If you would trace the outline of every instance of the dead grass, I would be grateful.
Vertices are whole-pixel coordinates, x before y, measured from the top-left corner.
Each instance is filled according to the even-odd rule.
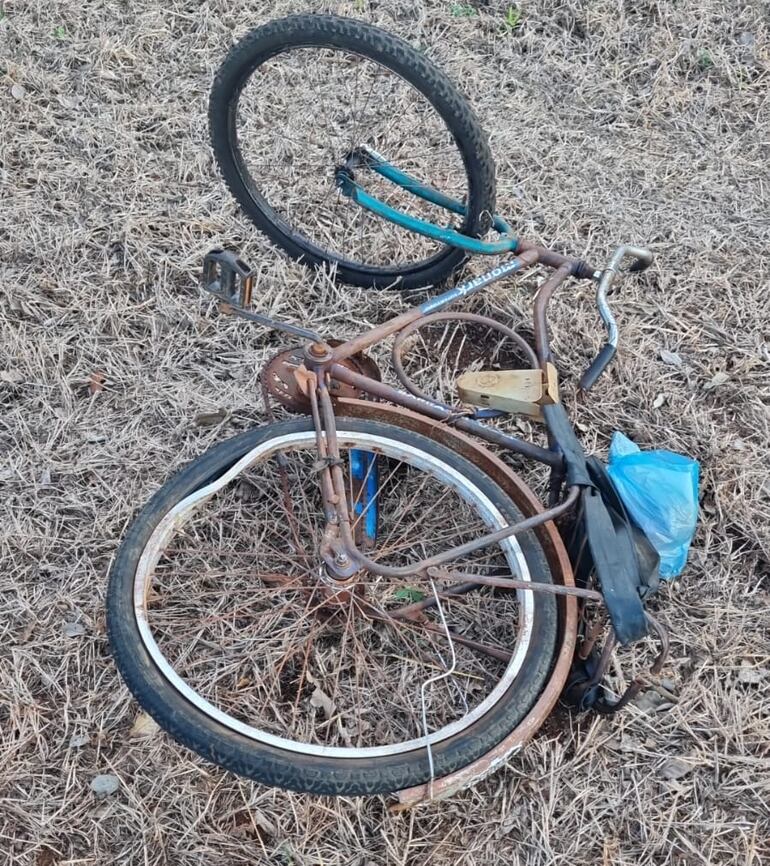
[[[530,2],[512,36],[502,24],[508,4],[480,3],[474,15],[454,14],[451,2],[277,2],[258,14],[253,3],[41,0],[33,5],[6,0],[0,28],[0,359],[2,519],[0,593],[0,861],[9,864],[345,864],[759,864],[769,856],[770,734],[768,562],[770,389],[768,10],[761,2]],[[499,205],[530,236],[603,261],[618,240],[646,241],[659,255],[653,273],[627,284],[617,302],[625,350],[580,416],[585,442],[604,450],[613,429],[625,430],[641,442],[691,453],[702,462],[702,521],[685,577],[662,592],[658,607],[675,635],[666,676],[678,702],[612,719],[561,716],[505,771],[447,802],[395,817],[384,800],[320,800],[261,788],[206,765],[162,736],[129,737],[137,710],[111,664],[104,631],[103,596],[108,566],[133,511],[176,467],[232,432],[262,419],[255,375],[278,339],[207,314],[195,287],[201,255],[214,244],[231,243],[259,267],[260,306],[343,336],[403,308],[398,296],[341,289],[282,260],[239,216],[213,170],[203,111],[211,76],[234,36],[272,15],[323,7],[371,19],[419,43],[465,85],[491,134],[498,165]],[[562,367],[575,374],[600,341],[592,308],[581,295],[557,305],[554,333]],[[88,786],[100,772],[119,775],[121,790],[102,801]],[[503,311],[526,300],[506,285],[489,294],[489,306]],[[692,764],[690,773],[669,781],[662,767],[674,756]],[[194,426],[194,416],[222,408],[228,417],[214,428]],[[678,367],[660,361],[663,347],[682,357]],[[96,371],[105,375],[104,390],[88,393]],[[63,626],[82,623],[84,633],[67,638]]]

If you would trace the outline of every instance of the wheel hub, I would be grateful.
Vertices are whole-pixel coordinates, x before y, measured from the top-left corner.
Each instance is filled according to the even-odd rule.
[[[357,572],[348,578],[343,579],[337,578],[330,574],[326,567],[321,567],[319,575],[319,581],[317,585],[317,590],[325,600],[325,607],[348,607],[354,597],[363,597],[364,589],[357,579],[361,572]]]
[[[353,598],[363,599],[365,594],[364,587],[359,581],[362,571],[356,571],[347,578],[334,576],[324,564],[318,570],[315,580],[302,580],[283,574],[262,575],[261,578],[267,585],[298,589],[302,596],[310,601],[318,614],[328,614],[330,610],[337,608],[348,608]]]

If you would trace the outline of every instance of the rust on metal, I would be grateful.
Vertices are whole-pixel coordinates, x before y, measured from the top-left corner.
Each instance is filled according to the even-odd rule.
[[[551,298],[556,290],[571,274],[574,266],[569,262],[565,262],[541,284],[536,294],[533,313],[534,328],[537,354],[542,368],[546,369],[545,365],[552,360],[550,349],[547,319],[547,308]]]
[[[452,549],[425,559],[413,568],[417,569],[427,569],[483,548],[508,538],[528,531],[547,522],[555,520],[571,510],[576,503],[580,495],[580,489],[572,486],[569,490],[567,497],[558,505],[545,511],[537,508],[534,515],[519,522],[505,527]]]
[[[539,729],[554,707],[564,689],[572,662],[577,638],[578,600],[571,596],[557,596],[559,615],[559,649],[548,683],[533,707],[518,726],[499,744],[480,759],[448,776],[435,779],[431,785],[425,784],[397,792],[399,803],[395,809],[410,808],[431,799],[443,799],[487,776],[527,743]],[[406,428],[449,446],[470,461],[497,483],[523,513],[542,510],[542,506],[534,494],[515,473],[494,454],[464,433],[421,414],[381,403],[344,399],[339,401],[339,409],[344,416],[398,423]],[[568,555],[555,524],[551,520],[532,529],[544,550],[554,582],[564,587],[575,587],[574,578]]]
[[[335,348],[333,354],[333,360],[339,362],[348,357],[364,350],[392,335],[419,319],[424,320],[425,314],[420,306],[416,306],[342,345]],[[521,250],[512,261],[518,261],[521,266],[532,266],[538,262],[541,252],[549,252],[531,244],[521,244]],[[495,279],[491,271],[489,275],[482,275],[466,284],[467,290],[452,300],[459,300],[460,297],[465,298],[480,291]],[[560,258],[564,261],[569,261],[571,268],[578,264],[577,260]]]
[[[310,355],[315,359],[326,359],[330,354],[330,346],[323,342],[317,341],[310,344],[307,349]]]
[[[560,254],[526,240],[520,240],[517,248],[521,251],[535,251],[538,256],[539,262],[553,269],[569,267],[569,273],[579,279],[592,279],[597,272],[595,267],[579,259]]]
[[[303,347],[297,347],[281,351],[269,360],[262,372],[263,386],[276,401],[292,412],[303,414],[310,414],[310,405],[307,387],[310,381],[314,382],[316,377],[310,375],[304,365],[305,358]],[[345,367],[369,378],[379,381],[382,376],[375,362],[363,353],[346,358],[342,363]],[[364,397],[364,392],[360,389],[333,379],[329,384],[329,389],[333,398],[346,397],[355,398]],[[331,340],[329,346],[339,345],[340,341]]]
[[[587,660],[597,641],[604,631],[606,627],[605,623],[596,617],[591,623],[586,626],[584,635],[579,645],[577,653],[577,658],[583,660]],[[586,611],[583,611],[583,616],[585,616]]]
[[[418,307],[414,307],[409,310],[393,318],[346,343],[340,345],[334,349],[333,360],[338,363],[352,356],[362,352],[400,330],[423,315]]]
[[[314,427],[318,457],[318,462],[327,467],[319,472],[320,485],[323,500],[326,523],[320,547],[320,551],[323,557],[331,547],[336,538],[338,509],[337,508],[337,496],[328,466],[329,458],[326,437],[321,422],[321,415],[316,387],[310,387],[308,391]]]
[[[517,452],[529,458],[553,467],[559,468],[563,467],[563,458],[560,454],[506,434],[494,427],[476,422],[459,414],[453,408],[433,401],[429,402],[413,395],[399,391],[383,383],[373,381],[350,370],[338,363],[332,363],[329,368],[329,373],[332,379],[342,381],[376,397],[396,404],[406,409],[413,410],[434,420],[450,422],[453,427],[473,434],[487,441]]]
[[[539,508],[530,517],[418,562],[399,567],[390,566],[371,560],[356,548],[351,531],[349,514],[347,510],[344,479],[339,460],[329,466],[335,492],[340,537],[337,545],[332,545],[337,553],[344,551],[358,568],[364,568],[374,574],[391,577],[418,577],[423,573],[428,574],[431,568],[512,537],[529,531],[547,522],[554,520],[572,510],[580,495],[580,488],[570,487],[567,497],[558,505],[545,511]],[[343,576],[347,573],[338,569],[336,563],[329,562],[330,570]],[[336,449],[336,442],[330,441],[330,449]]]
[[[496,588],[523,590],[547,594],[572,596],[587,601],[602,603],[603,599],[601,592],[577,587],[566,587],[556,584],[548,584],[521,580],[511,577],[492,576],[453,572],[431,567],[427,569],[428,576],[441,580],[456,581],[463,585],[488,586]]]
[[[618,700],[613,702],[600,701],[593,705],[594,710],[602,714],[614,714],[629,704],[639,693],[648,681],[648,677],[658,675],[662,669],[669,652],[669,638],[667,630],[651,614],[647,613],[647,619],[660,642],[661,648],[647,674],[635,677]],[[591,686],[598,684],[608,668],[612,649],[616,641],[614,631],[610,628],[610,633],[602,653],[597,672],[590,682]]]
[[[543,511],[539,500],[523,481],[498,457],[473,438],[454,425],[450,426],[423,414],[421,402],[419,411],[413,411],[384,403],[344,398],[337,401],[341,416],[374,420],[398,425],[449,447],[479,467],[502,487],[522,513]],[[549,534],[542,534],[541,527],[535,527],[535,532],[542,544],[549,544]],[[561,539],[554,527],[560,545]]]

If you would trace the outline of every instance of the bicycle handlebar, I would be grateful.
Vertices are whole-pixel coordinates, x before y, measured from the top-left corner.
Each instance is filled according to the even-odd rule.
[[[607,266],[600,276],[596,293],[596,303],[600,314],[608,333],[608,338],[606,343],[583,374],[579,383],[580,390],[586,391],[591,388],[610,363],[617,351],[618,331],[616,322],[607,301],[607,297],[620,271],[620,265],[627,256],[633,257],[634,261],[629,268],[629,272],[641,272],[652,264],[653,254],[647,249],[630,245],[622,245],[615,250]]]

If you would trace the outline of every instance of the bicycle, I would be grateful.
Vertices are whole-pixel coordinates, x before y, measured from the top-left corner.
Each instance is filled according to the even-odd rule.
[[[365,23],[312,14],[274,21],[253,31],[233,48],[216,76],[209,109],[214,152],[226,182],[248,216],[286,253],[360,287],[408,289],[435,285],[453,273],[469,254],[510,256],[487,272],[454,286],[348,341],[325,340],[318,332],[249,310],[255,283],[253,271],[232,252],[215,249],[204,260],[203,286],[236,314],[304,342],[273,357],[260,375],[270,423],[212,447],[164,485],[135,519],[112,567],[107,601],[110,642],[120,672],[141,705],[177,740],[229,770],[267,784],[328,795],[400,792],[405,802],[447,794],[489,772],[532,736],[562,696],[580,708],[612,713],[632,700],[644,681],[637,677],[614,702],[602,684],[616,644],[631,645],[653,634],[662,646],[651,670],[658,673],[667,653],[666,631],[644,608],[657,583],[657,555],[624,507],[599,459],[586,456],[563,407],[549,341],[547,311],[552,295],[570,278],[592,282],[609,339],[579,381],[587,392],[615,355],[618,333],[607,299],[627,258],[635,272],[649,267],[653,255],[638,246],[620,246],[605,269],[518,238],[494,209],[495,171],[486,138],[466,101],[438,69],[409,44]],[[460,322],[493,331],[526,365],[516,370],[467,370],[458,379],[460,402],[446,402],[423,390],[406,371],[406,358],[426,328]],[[445,309],[498,281],[538,266],[551,270],[536,292],[533,315],[534,348],[516,331],[487,316]],[[336,143],[317,135],[332,90],[286,94],[287,86],[318,72],[344,87],[334,95]],[[507,452],[535,461],[549,471],[547,508],[500,457]],[[519,412],[546,425],[548,448],[514,436],[493,422]],[[390,337],[397,388],[385,383],[366,351]],[[317,109],[302,143],[288,113]],[[248,84],[260,83],[256,113],[240,120]],[[300,196],[279,207],[281,189],[290,196],[301,169],[309,176]],[[272,105],[285,120],[271,152],[265,143],[277,129],[266,114]],[[301,417],[276,422],[270,400]],[[391,106],[376,125],[368,106]],[[440,226],[435,213],[451,214],[460,224]],[[410,150],[410,129],[429,147]],[[437,165],[442,184],[429,183],[426,172]],[[421,106],[414,110],[404,99],[409,91]],[[268,101],[270,76],[280,85]],[[246,147],[250,131],[263,146]],[[353,116],[358,92],[364,116]]]

